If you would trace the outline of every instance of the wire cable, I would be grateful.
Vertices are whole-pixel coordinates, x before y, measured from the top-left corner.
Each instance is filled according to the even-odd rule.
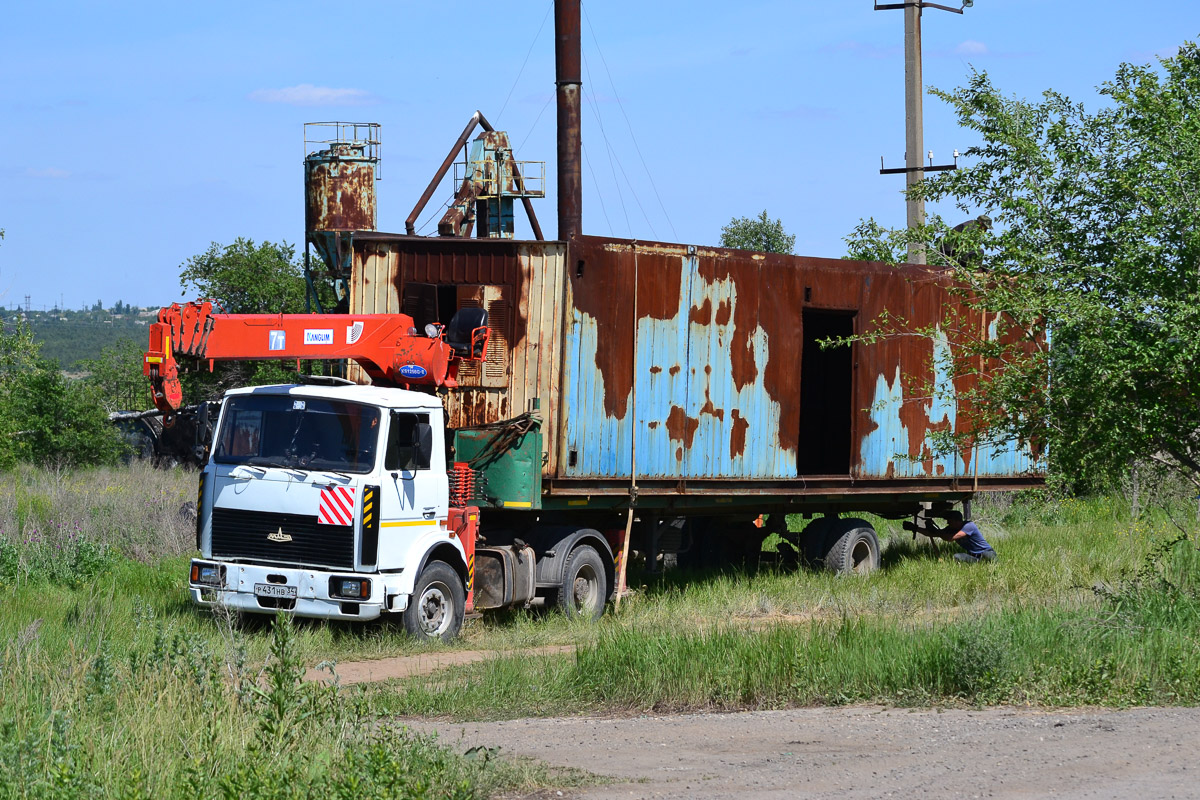
[[[506,97],[499,113],[496,118],[496,124],[499,125],[505,110],[529,60],[533,50],[537,43],[554,6],[554,0],[551,0],[541,23],[515,79]]]
[[[591,109],[605,145],[615,186],[627,226],[627,237],[633,238],[632,226],[624,199],[619,179],[617,178],[615,161],[620,162],[607,136],[602,117],[599,110],[599,103],[594,100],[595,96],[593,93],[593,103],[583,105]],[[590,67],[585,55],[583,61],[589,84],[591,83]],[[585,95],[584,88],[580,86],[581,103]]]
[[[521,143],[515,150],[519,151],[522,149],[536,128],[538,122],[539,122],[545,111],[555,99],[555,95],[550,95],[546,102],[535,119],[529,130],[525,135]]]
[[[426,217],[425,222],[417,228],[417,234],[422,236],[424,230],[434,218],[441,214],[444,209],[447,209],[454,198],[452,197],[446,201],[439,208]]]
[[[675,239],[679,238],[672,221],[659,192],[640,148],[630,120],[625,110],[618,93],[609,68],[600,46],[585,5],[581,1],[581,9],[586,20],[597,51],[600,56],[619,108],[625,120],[636,150],[664,215]]]
[[[600,203],[603,215],[607,224],[610,237],[615,235],[612,224],[607,212],[603,197],[603,192],[599,191],[599,183],[595,173],[594,168],[588,156],[587,149],[581,144],[581,148],[583,155],[593,179],[593,185],[597,187],[597,197]]]

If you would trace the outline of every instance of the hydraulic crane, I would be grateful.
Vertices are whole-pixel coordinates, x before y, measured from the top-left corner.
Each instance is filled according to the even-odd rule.
[[[448,325],[432,324],[418,332],[411,316],[403,314],[354,315],[338,314],[214,314],[212,301],[196,301],[160,309],[157,322],[150,325],[149,348],[144,357],[143,372],[151,381],[155,404],[163,414],[164,424],[170,424],[183,402],[177,356],[212,363],[219,360],[297,360],[351,359],[359,363],[375,383],[406,388],[419,386],[454,388],[460,362],[485,360],[489,334],[486,309],[468,308],[458,310]]]

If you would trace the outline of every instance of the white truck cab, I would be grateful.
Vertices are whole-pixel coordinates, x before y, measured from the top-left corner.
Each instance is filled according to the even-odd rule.
[[[449,509],[444,410],[436,396],[389,387],[281,385],[232,390],[226,396],[214,435],[211,455],[201,474],[197,511],[197,545],[202,556],[191,563],[190,593],[197,605],[223,605],[238,612],[273,613],[282,609],[305,617],[366,620],[388,613],[402,614],[408,631],[424,638],[452,638],[461,626],[473,562],[473,526],[476,516]],[[465,536],[465,522],[471,522],[471,536]]]

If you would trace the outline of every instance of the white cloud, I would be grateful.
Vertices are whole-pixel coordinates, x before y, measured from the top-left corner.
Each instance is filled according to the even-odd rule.
[[[65,179],[72,175],[71,171],[53,167],[40,168],[40,169],[30,167],[25,170],[25,174],[30,177],[38,178],[57,179]]]
[[[377,104],[380,100],[372,93],[361,89],[321,87],[310,84],[300,84],[295,86],[277,89],[261,89],[251,92],[248,96],[250,100],[263,103],[274,103],[298,106],[364,106]]]
[[[973,40],[966,40],[959,44],[955,49],[955,54],[962,56],[980,56],[989,54],[989,49],[986,44]]]

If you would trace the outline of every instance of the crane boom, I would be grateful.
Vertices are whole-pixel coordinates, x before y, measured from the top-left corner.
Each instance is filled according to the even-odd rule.
[[[211,301],[196,301],[160,309],[157,322],[150,325],[149,348],[144,357],[143,372],[151,381],[155,404],[168,421],[183,404],[177,357],[209,362],[233,360],[290,360],[351,359],[360,364],[374,382],[405,387],[416,385],[455,387],[459,362],[485,359],[488,334],[486,310],[462,309],[447,326],[435,325],[424,336],[416,330],[412,317],[404,314],[214,314]]]

